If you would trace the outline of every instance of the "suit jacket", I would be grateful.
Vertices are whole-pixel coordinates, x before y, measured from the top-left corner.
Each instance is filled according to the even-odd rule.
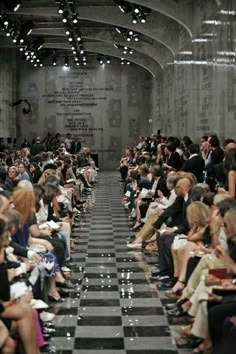
[[[197,182],[202,182],[203,178],[202,179],[202,174],[205,167],[205,163],[203,159],[203,158],[198,155],[197,155],[185,161],[182,167],[181,166],[181,171],[193,173],[196,177],[197,178]]]
[[[158,196],[157,191],[160,190],[163,194],[165,197],[169,194],[169,190],[167,189],[166,182],[165,178],[161,176],[158,181],[157,184],[154,196],[154,198],[157,198]]]
[[[173,169],[178,170],[180,169],[181,165],[182,164],[180,155],[176,151],[172,153],[171,154],[167,162],[167,164],[173,168]]]
[[[223,161],[224,157],[224,151],[219,147],[218,147],[213,150],[212,151],[211,155],[211,159],[210,163],[206,166],[206,170],[214,169],[213,168],[214,166],[222,161]]]
[[[186,218],[186,212],[187,204],[182,196],[177,196],[177,197],[174,203],[166,209],[164,211],[158,218],[153,225],[155,229],[159,229],[164,222],[168,222],[166,221],[171,218],[171,226],[177,226],[178,228],[178,233],[185,233],[189,231],[189,229]]]

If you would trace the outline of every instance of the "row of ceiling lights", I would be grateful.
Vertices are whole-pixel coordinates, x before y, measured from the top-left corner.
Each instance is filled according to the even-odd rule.
[[[0,14],[0,29],[5,32],[6,38],[11,38],[13,43],[19,47],[19,51],[23,53],[23,58],[36,66],[42,66],[41,60],[39,55],[39,51],[42,47],[44,41],[42,38],[38,38],[33,41],[30,37],[34,25],[32,21],[28,21],[21,23],[13,22],[10,17],[7,13],[4,12]]]
[[[134,40],[134,41],[138,42],[140,38],[138,33],[132,30],[128,30],[123,28],[116,27],[116,31],[124,37],[126,38],[126,41],[130,42]]]
[[[79,26],[79,14],[75,7],[73,3],[65,0],[61,0],[59,3],[58,12],[62,17],[62,22],[65,28],[65,32],[68,37],[68,41],[70,45],[74,59],[76,66],[82,65],[87,66],[87,59],[85,55],[84,50],[82,38]]]
[[[126,46],[121,45],[117,44],[114,44],[114,47],[123,51],[123,54],[128,54],[132,55],[134,51],[133,50],[133,49]]]
[[[138,5],[132,4],[127,1],[121,0],[114,0],[115,3],[118,4],[120,10],[124,13],[131,13],[132,15],[132,23],[135,24],[140,23],[145,24],[148,16],[150,14],[151,10],[148,8]]]

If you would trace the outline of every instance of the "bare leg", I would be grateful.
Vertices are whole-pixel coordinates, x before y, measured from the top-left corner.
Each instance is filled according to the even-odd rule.
[[[191,255],[190,254],[191,251],[195,250],[197,246],[196,243],[192,242],[187,242],[187,244],[186,244],[183,258],[180,272],[179,279],[175,285],[172,289],[173,292],[177,292],[178,290],[182,290],[184,287],[184,285],[186,273],[188,261]]]
[[[36,342],[36,332],[34,320],[33,315],[33,311],[30,305],[18,303],[7,308],[5,310],[2,314],[2,317],[7,318],[14,320],[12,324],[12,332],[16,331],[20,337],[26,354],[38,354],[38,350]]]
[[[52,296],[53,298],[57,300],[60,299],[60,296],[58,292],[56,287],[56,283],[55,276],[51,276],[49,279],[48,295]]]
[[[16,348],[15,341],[10,337],[8,337],[4,344],[4,345],[1,350],[2,350],[1,354],[14,354],[15,352],[15,346]]]

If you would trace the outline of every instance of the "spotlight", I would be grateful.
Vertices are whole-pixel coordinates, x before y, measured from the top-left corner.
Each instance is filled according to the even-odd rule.
[[[140,11],[139,7],[135,7],[134,12],[134,13],[138,14]]]
[[[55,56],[53,59],[53,66],[57,66],[57,60]]]
[[[139,36],[137,34],[134,38],[134,39],[137,43],[139,40]]]
[[[72,51],[76,49],[76,47],[74,45],[71,47]]]
[[[127,41],[130,42],[131,41],[131,37],[127,37]]]
[[[77,53],[76,49],[75,51],[74,49],[72,53],[75,55]]]
[[[111,63],[111,58],[109,57],[107,57],[107,62],[106,60],[107,64],[109,64]]]
[[[144,14],[142,14],[140,18],[141,23],[146,23],[146,17],[148,17]]]
[[[84,54],[84,49],[81,49],[80,52],[80,54]]]
[[[131,54],[133,54],[133,50],[131,48],[129,51],[129,54],[133,55]]]
[[[70,43],[71,42],[73,41],[73,37],[69,37],[68,39]]]
[[[132,30],[128,32],[131,37],[134,33]]]
[[[17,9],[19,9],[21,5],[21,1],[17,0],[19,1],[14,1],[15,4],[14,5],[13,11],[15,12],[19,10]]]
[[[81,35],[82,34],[77,34],[77,39],[76,37],[77,41],[81,41],[82,40]]]
[[[127,61],[127,65],[130,65],[130,63],[131,62]]]
[[[83,62],[83,65],[86,66],[87,64],[87,62]]]
[[[120,35],[122,33],[120,29],[117,27],[116,26],[116,30]]]
[[[72,17],[72,22],[75,24],[79,23],[78,22],[78,15],[77,14],[73,14]]]
[[[20,43],[23,43],[24,41],[24,39],[22,38],[20,38]]]
[[[65,57],[65,61],[64,65],[65,67],[69,67],[69,61],[68,57]]]
[[[58,12],[59,14],[63,14],[65,6],[65,5],[64,1],[61,1],[59,7]]]
[[[25,50],[23,49],[25,48],[21,47],[20,46],[19,51],[23,52]]]
[[[33,48],[36,50],[40,50],[42,47],[44,43],[44,39],[43,38],[40,38],[36,39],[33,43]]]
[[[127,50],[124,49],[123,52],[123,54],[127,54]]]
[[[86,57],[84,57],[81,59],[85,62],[86,61]]]
[[[132,22],[133,24],[137,24],[138,20],[137,16],[135,15],[133,15]]]
[[[76,62],[76,65],[79,66],[81,64],[78,62]]]
[[[43,67],[43,63],[40,63],[39,66],[42,67]]]
[[[123,13],[127,13],[131,12],[133,8],[132,5],[130,5],[127,1],[121,0],[114,0],[114,2],[118,4],[119,8]]]
[[[63,23],[67,23],[68,22],[69,12],[68,11],[64,11],[63,14],[62,21]]]
[[[24,23],[21,27],[21,33],[26,34],[28,36],[30,35],[33,29],[34,25],[35,24],[31,21],[28,21]]]
[[[15,36],[12,41],[15,45],[17,42],[17,38]]]
[[[75,57],[74,59],[77,63],[79,61],[78,57]]]

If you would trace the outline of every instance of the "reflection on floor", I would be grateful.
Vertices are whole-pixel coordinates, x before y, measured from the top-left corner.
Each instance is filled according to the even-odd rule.
[[[76,241],[75,252],[72,256],[75,265],[72,269],[70,279],[76,286],[64,303],[57,304],[51,309],[56,315],[55,321],[56,331],[51,340],[51,345],[57,348],[57,353],[64,354],[156,354],[192,353],[188,350],[177,351],[171,332],[176,330],[176,326],[170,326],[163,307],[167,300],[163,291],[156,291],[156,285],[150,282],[150,270],[153,264],[157,262],[157,254],[146,254],[139,252],[128,252],[126,245],[130,232],[130,226],[126,212],[121,203],[123,197],[121,184],[117,183],[118,177],[117,173],[100,172],[97,185],[92,194],[87,197],[87,211],[81,218],[80,225],[72,231]]]

